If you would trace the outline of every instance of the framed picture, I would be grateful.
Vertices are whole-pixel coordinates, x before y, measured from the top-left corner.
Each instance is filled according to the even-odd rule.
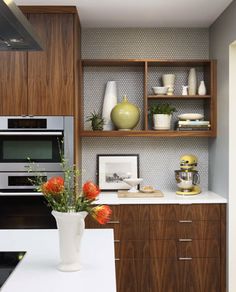
[[[120,190],[125,190],[130,188],[129,185],[124,182],[123,179],[128,178],[139,178],[139,154],[121,155],[102,155],[98,154],[97,157],[97,183],[101,190],[113,191]]]

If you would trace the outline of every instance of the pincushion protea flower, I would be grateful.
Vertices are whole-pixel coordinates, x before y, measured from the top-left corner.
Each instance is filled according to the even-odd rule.
[[[86,211],[87,213],[92,215],[92,217],[100,223],[105,224],[109,219],[112,211],[109,207],[105,205],[101,205],[97,206],[94,204],[100,192],[99,187],[91,181],[85,182],[82,188],[82,192],[78,182],[78,178],[80,174],[78,170],[75,165],[71,166],[68,166],[66,159],[62,159],[62,168],[64,172],[64,177],[58,176],[52,177],[45,182],[42,176],[37,176],[35,180],[30,180],[33,185],[35,185],[36,189],[43,194],[49,205],[54,211],[61,212],[79,212]],[[32,168],[28,171],[37,172],[34,168]]]
[[[105,205],[99,205],[101,206],[97,206],[92,209],[92,217],[96,220],[101,224],[106,224],[110,219],[111,214],[112,212],[109,206]]]

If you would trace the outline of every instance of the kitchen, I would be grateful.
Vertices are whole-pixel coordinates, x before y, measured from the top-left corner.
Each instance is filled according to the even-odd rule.
[[[213,24],[228,3],[218,13],[211,23],[203,24],[198,27],[189,28],[190,24],[180,27],[173,23],[171,27],[164,28],[157,24],[151,28],[146,27],[139,17],[139,25],[135,28],[130,25],[121,28],[114,22],[113,27],[83,26],[83,5],[79,14],[82,24],[81,45],[82,59],[196,59],[216,59],[218,76],[217,113],[217,138],[198,137],[165,137],[149,136],[145,133],[137,137],[126,134],[121,134],[107,138],[102,134],[91,136],[89,132],[79,129],[80,117],[85,116],[95,109],[101,110],[105,81],[117,78],[120,93],[119,98],[126,93],[131,102],[140,105],[142,97],[143,68],[142,64],[135,69],[133,65],[117,69],[107,64],[109,68],[84,66],[84,94],[86,100],[84,114],[77,106],[79,102],[79,81],[80,73],[75,70],[73,59],[79,57],[74,54],[74,47],[80,45],[76,40],[80,35],[72,30],[77,20],[69,16],[69,8],[63,8],[67,15],[55,16],[54,20],[50,20],[38,10],[28,7],[25,11],[33,27],[37,29],[38,35],[43,40],[49,35],[58,34],[54,42],[47,40],[46,45],[52,46],[51,50],[42,53],[38,52],[0,53],[4,56],[1,60],[1,100],[8,101],[1,104],[0,112],[2,116],[19,116],[23,115],[44,116],[75,116],[74,130],[75,148],[81,151],[75,151],[75,161],[81,162],[82,176],[83,182],[89,179],[96,181],[96,154],[139,154],[140,174],[146,185],[152,185],[163,191],[168,190],[174,193],[176,189],[174,170],[179,169],[179,159],[183,154],[192,153],[198,157],[198,164],[197,168],[201,177],[201,186],[203,190],[209,189],[222,196],[222,200],[215,203],[224,202],[224,198],[228,198],[228,159],[226,150],[227,144],[227,123],[224,117],[228,116],[227,103],[223,89],[228,83],[222,83],[225,77],[221,70],[226,64],[222,62],[223,55],[217,48],[227,45],[221,43],[217,34],[220,30],[233,30],[222,23],[224,18],[233,13],[234,1],[223,15]],[[5,210],[9,210],[9,206],[16,208],[15,214],[1,211],[4,217],[4,225],[0,228],[12,228],[14,222],[30,228],[55,227],[54,218],[50,217],[39,195],[32,200],[29,195],[24,199],[29,210],[19,210],[23,199],[19,196],[12,197],[6,196],[1,196],[1,206],[5,206]],[[135,270],[131,258],[120,260],[123,265],[127,262],[134,278],[141,277],[141,271]],[[102,204],[107,195],[107,205],[114,203],[107,192],[101,196]],[[65,62],[54,63],[50,61],[55,56],[64,58]],[[147,258],[141,256],[135,261],[145,263],[150,268]],[[76,107],[69,98],[66,104],[64,96],[74,96]],[[199,108],[199,101],[195,101],[189,106]],[[133,285],[133,291],[141,291],[137,283]],[[192,199],[201,203],[202,194]],[[117,277],[121,278],[127,275],[124,269]],[[175,197],[167,202],[171,204],[177,203]],[[67,32],[64,26],[59,23],[65,23],[70,27]],[[229,280],[230,291],[234,291],[230,284],[234,277]],[[231,42],[227,40],[227,44],[235,41],[230,34]],[[149,199],[149,203],[153,206],[154,199]],[[138,206],[134,206],[133,210],[137,210],[137,215],[139,211]],[[58,31],[53,25],[53,21],[57,23]],[[130,205],[130,199],[126,199],[126,204]],[[46,35],[44,24],[48,26]],[[29,4],[21,2],[16,4],[22,5]],[[6,87],[10,80],[12,86]],[[131,291],[132,287],[128,287],[126,291]],[[184,102],[177,107],[183,107]],[[117,210],[123,214],[124,210]],[[94,71],[99,73],[94,75]]]

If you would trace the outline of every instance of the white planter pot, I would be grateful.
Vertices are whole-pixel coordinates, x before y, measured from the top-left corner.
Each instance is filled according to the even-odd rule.
[[[116,81],[108,81],[106,85],[106,89],[105,92],[103,105],[102,116],[104,119],[105,123],[103,127],[103,130],[106,131],[110,131],[114,129],[114,125],[113,124],[110,116],[112,109],[116,106],[117,102],[117,86]]]
[[[155,114],[153,115],[153,119],[154,129],[157,130],[169,130],[171,127],[171,121],[172,115],[164,114]]]
[[[57,268],[61,271],[76,271],[81,269],[80,260],[80,249],[81,241],[83,233],[85,226],[84,220],[88,212],[67,213],[52,211],[52,215],[55,217],[58,229],[59,235],[59,239],[60,257],[61,261]]]

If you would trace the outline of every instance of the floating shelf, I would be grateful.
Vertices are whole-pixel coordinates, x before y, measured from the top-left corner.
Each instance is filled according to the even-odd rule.
[[[210,99],[211,97],[211,95],[206,95],[202,96],[198,95],[185,95],[187,96],[183,95],[148,95],[147,98],[150,99]]]
[[[175,131],[173,130],[167,131],[141,130],[139,131],[134,130],[130,131],[81,131],[79,135],[82,137],[215,137],[215,133],[212,131]]]

